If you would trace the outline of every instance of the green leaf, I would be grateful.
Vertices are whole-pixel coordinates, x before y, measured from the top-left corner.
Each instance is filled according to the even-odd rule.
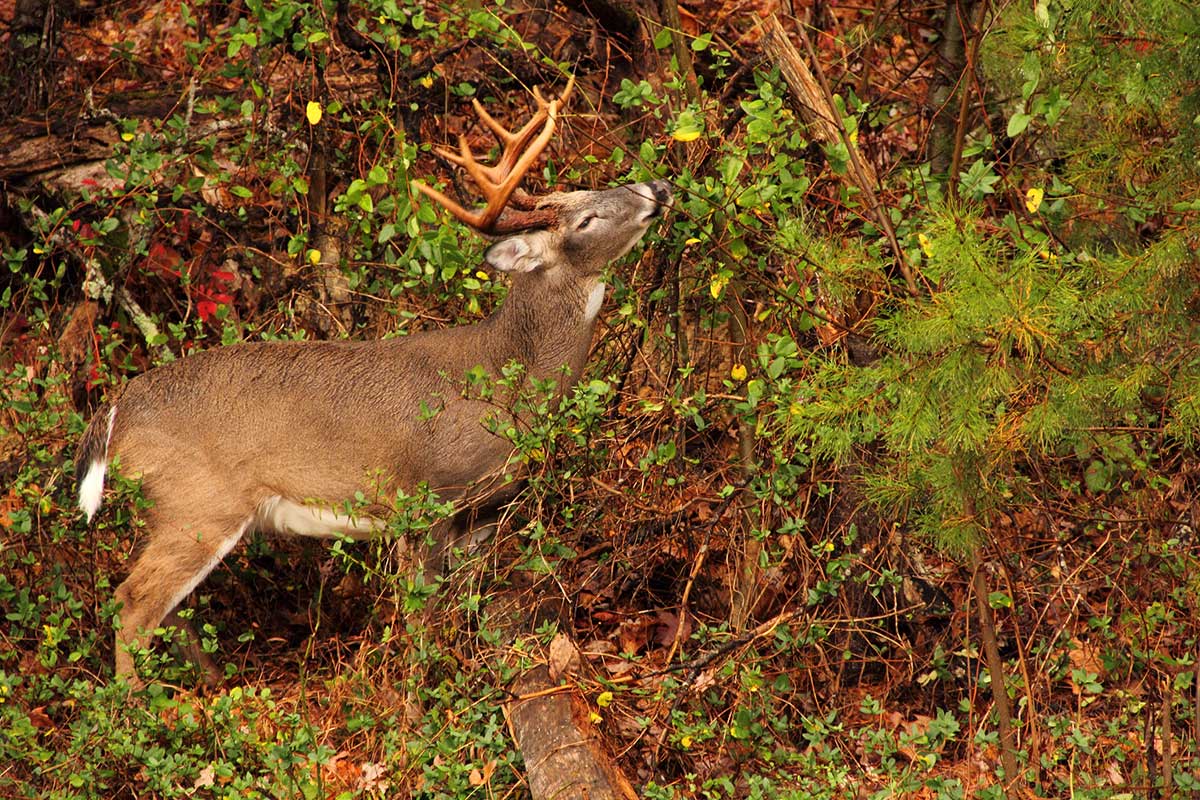
[[[1010,119],[1007,126],[1007,136],[1014,137],[1020,134],[1026,130],[1032,118],[1030,115],[1023,112],[1016,112]]]
[[[993,164],[982,160],[976,160],[967,171],[961,172],[959,177],[963,191],[977,199],[981,199],[985,195],[995,193],[994,185],[1000,181],[1000,176],[996,175],[992,168]]]
[[[1034,12],[1035,17],[1039,24],[1044,28],[1050,28],[1050,20],[1049,9],[1047,0],[1039,0],[1035,5]]]
[[[723,180],[726,185],[730,186],[734,185],[744,166],[744,159],[736,156],[729,156],[724,159],[721,166],[721,175]]]
[[[653,39],[653,44],[656,49],[661,50],[670,46],[672,42],[672,35],[670,30],[664,27],[660,29]]]
[[[639,159],[645,163],[654,163],[657,159],[657,152],[653,143],[648,140],[644,140],[639,148]]]
[[[1111,467],[1106,463],[1099,460],[1092,460],[1086,469],[1084,475],[1084,481],[1088,490],[1097,494],[1107,491],[1111,484]]]

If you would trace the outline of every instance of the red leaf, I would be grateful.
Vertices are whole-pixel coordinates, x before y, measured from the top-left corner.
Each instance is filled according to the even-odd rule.
[[[146,260],[147,268],[160,274],[180,277],[179,267],[183,260],[181,255],[175,250],[160,242],[153,242],[150,247]]]
[[[197,303],[197,312],[202,321],[208,321],[211,316],[217,311],[217,303],[210,300],[202,300]]]

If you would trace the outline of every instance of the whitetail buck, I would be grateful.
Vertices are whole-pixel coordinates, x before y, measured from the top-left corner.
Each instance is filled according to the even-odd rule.
[[[474,213],[423,184],[416,187],[484,235],[503,237],[486,251],[485,262],[512,277],[507,300],[488,318],[475,324],[373,342],[330,341],[250,343],[212,349],[156,368],[132,380],[95,415],[80,444],[76,465],[80,506],[90,520],[100,506],[107,464],[116,455],[124,475],[138,478],[149,502],[145,545],[115,596],[120,602],[115,672],[136,682],[132,650],[147,645],[156,627],[212,570],[248,530],[265,530],[307,536],[369,537],[384,526],[376,515],[346,513],[358,491],[377,498],[424,483],[442,499],[467,510],[495,498],[510,467],[511,444],[484,424],[497,405],[468,395],[466,375],[480,367],[495,377],[512,361],[522,365],[528,378],[557,380],[560,394],[581,375],[605,289],[599,278],[606,265],[629,251],[671,202],[669,187],[663,180],[600,191],[578,191],[534,197],[515,193],[517,184],[550,141],[564,95],[548,102],[535,92],[539,111],[520,131],[511,134],[475,103],[478,114],[504,146],[496,166],[480,165],[463,139],[459,154],[441,153],[465,169],[486,197],[486,208]]]

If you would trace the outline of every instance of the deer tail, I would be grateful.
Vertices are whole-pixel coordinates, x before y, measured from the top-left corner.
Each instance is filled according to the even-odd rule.
[[[86,429],[76,453],[75,475],[79,496],[79,506],[85,513],[89,524],[101,504],[105,478],[108,465],[108,450],[116,414],[116,404],[99,409]]]

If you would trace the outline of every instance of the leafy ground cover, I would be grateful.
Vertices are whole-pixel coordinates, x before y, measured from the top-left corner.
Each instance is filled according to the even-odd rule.
[[[1200,384],[1197,142],[1200,137],[1200,16],[1174,1],[813,5],[801,19],[769,3],[516,4],[131,2],[90,6],[0,5],[4,27],[0,311],[0,795],[16,797],[521,797],[529,792],[504,709],[518,673],[544,660],[558,630],[578,641],[586,666],[574,681],[607,748],[644,797],[1164,797],[1200,793],[1196,498]],[[505,283],[477,267],[483,244],[410,192],[410,179],[457,180],[429,148],[464,135],[486,150],[471,98],[514,120],[530,109],[529,86],[559,86],[573,73],[579,92],[538,182],[575,188],[667,177],[678,197],[669,222],[613,272],[588,375],[559,409],[532,395],[533,421],[513,441],[532,476],[492,542],[442,583],[414,574],[402,543],[421,535],[435,498],[410,498],[385,542],[328,546],[251,536],[187,603],[201,642],[226,673],[215,688],[168,642],[143,655],[149,686],[135,693],[111,679],[113,591],[138,543],[138,487],[119,481],[91,529],[74,506],[70,459],[91,410],[132,375],[188,352],[241,340],[392,336],[481,318],[505,295]],[[521,638],[506,635],[495,597],[518,594],[533,576],[548,576],[568,613]]]

